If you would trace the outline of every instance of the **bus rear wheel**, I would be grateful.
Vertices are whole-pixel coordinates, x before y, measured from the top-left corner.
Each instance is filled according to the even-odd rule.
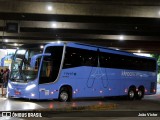
[[[141,100],[144,96],[144,91],[141,89],[140,88],[137,92],[137,94],[136,99]]]
[[[128,92],[128,99],[130,100],[134,100],[135,98],[135,90],[134,89],[130,89]]]
[[[66,102],[70,101],[69,95],[68,91],[62,90],[59,95],[59,100],[62,102]]]

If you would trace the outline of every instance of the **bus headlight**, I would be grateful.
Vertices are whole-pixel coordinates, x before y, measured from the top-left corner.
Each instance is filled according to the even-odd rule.
[[[25,90],[27,90],[27,91],[34,88],[35,87],[37,86],[34,84],[27,86]]]
[[[8,87],[11,89],[13,89],[12,85],[9,83],[8,82]]]

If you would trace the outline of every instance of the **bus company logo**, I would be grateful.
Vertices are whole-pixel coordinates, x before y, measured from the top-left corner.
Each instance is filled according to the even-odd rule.
[[[74,72],[64,72],[64,75],[67,76],[76,76],[78,74]]]
[[[122,71],[122,74],[120,75],[128,77],[134,76],[138,76],[137,72],[134,72]]]

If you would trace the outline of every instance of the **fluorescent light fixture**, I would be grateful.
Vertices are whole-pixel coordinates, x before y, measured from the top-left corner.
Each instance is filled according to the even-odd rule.
[[[141,50],[138,50],[138,53],[141,53]]]
[[[53,27],[51,28],[56,28],[57,26],[58,25],[54,22],[54,24],[53,22],[51,26]]]
[[[119,38],[120,40],[124,40],[124,36],[122,34]]]
[[[5,42],[8,42],[8,39],[5,39]]]
[[[48,42],[51,43],[56,43],[54,42]]]
[[[14,43],[14,46],[18,46],[18,44],[16,43]]]
[[[54,8],[50,5],[48,5],[47,8],[48,11],[52,11],[53,9]]]
[[[59,44],[62,42],[59,40],[56,42]]]
[[[27,90],[27,91],[32,89],[37,86],[34,84],[27,86],[25,90]]]

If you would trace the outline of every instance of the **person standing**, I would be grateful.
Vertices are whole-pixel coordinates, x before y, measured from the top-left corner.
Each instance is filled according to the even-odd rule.
[[[0,74],[0,82],[2,85],[3,81],[3,76],[4,72],[3,69],[1,69]]]
[[[8,84],[9,73],[9,69],[7,67],[5,71],[4,70],[3,79],[4,87],[6,88]]]

